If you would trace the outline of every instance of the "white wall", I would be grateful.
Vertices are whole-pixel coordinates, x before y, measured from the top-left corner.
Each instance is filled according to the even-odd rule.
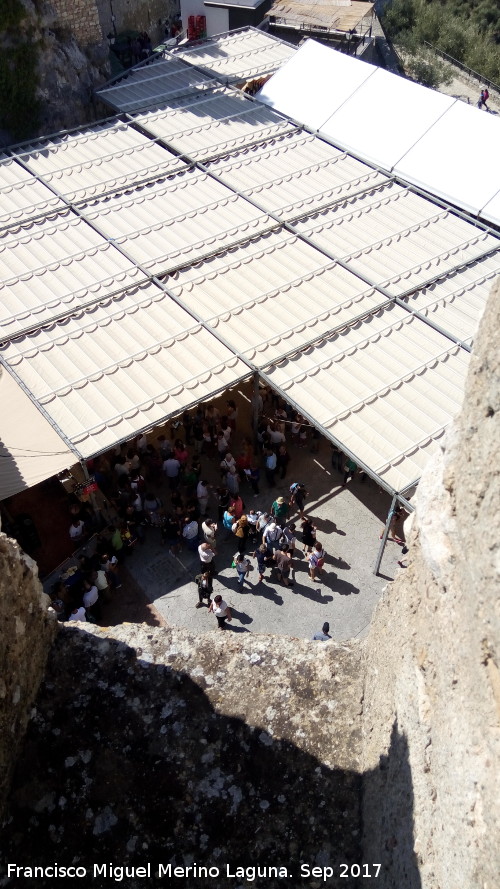
[[[207,35],[208,37],[229,31],[229,14],[227,9],[223,8],[212,8],[204,6],[203,0],[181,0],[181,17],[184,30],[187,31],[188,23],[188,17],[191,15],[205,15],[207,22]]]

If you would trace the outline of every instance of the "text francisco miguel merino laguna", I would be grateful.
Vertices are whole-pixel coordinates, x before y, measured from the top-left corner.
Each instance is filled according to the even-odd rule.
[[[127,878],[172,878],[201,877],[214,879],[221,877],[243,879],[251,883],[258,878],[292,878],[296,875],[289,868],[282,866],[235,866],[227,864],[220,866],[204,866],[195,864],[188,866],[177,866],[172,864],[158,865],[146,864],[142,866],[124,866],[112,864],[94,864],[90,867],[74,865],[64,866],[56,863],[45,866],[23,866],[10,862],[7,866],[7,878],[28,878],[32,879],[43,878],[63,879],[82,878],[105,878],[119,882]],[[333,867],[316,867],[300,863],[300,877],[320,877],[325,881],[331,879],[335,873]]]

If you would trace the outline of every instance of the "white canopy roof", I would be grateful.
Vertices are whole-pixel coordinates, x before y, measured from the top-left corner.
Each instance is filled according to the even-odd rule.
[[[500,151],[500,121],[498,117],[334,50],[309,39],[265,85],[258,94],[259,101],[319,132],[340,147],[373,164],[495,225],[500,225],[500,182],[495,175]]]
[[[67,466],[68,453],[86,459],[259,371],[393,491],[413,483],[461,400],[470,347],[490,284],[500,270],[500,240],[481,225],[462,217],[235,91],[212,83],[187,86],[183,96],[171,95],[165,108],[141,112],[125,121],[110,121],[14,150],[0,164],[0,175],[9,209],[0,232],[0,363],[31,398],[29,412],[20,397],[11,439],[36,426],[33,411],[58,439],[41,449],[37,478]],[[135,108],[152,97],[146,90],[145,97],[128,96]],[[5,486],[12,492],[18,467],[12,460],[13,481]]]
[[[11,375],[7,371],[0,368],[0,481],[0,501],[26,488],[31,487],[74,464],[76,457],[36,406]]]

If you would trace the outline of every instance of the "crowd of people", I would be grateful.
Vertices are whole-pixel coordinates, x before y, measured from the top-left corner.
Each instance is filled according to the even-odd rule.
[[[272,571],[274,580],[289,588],[294,586],[294,556],[298,540],[308,561],[309,577],[313,583],[321,581],[326,555],[313,520],[306,512],[307,488],[290,474],[289,440],[299,449],[317,450],[318,436],[311,426],[284,401],[263,395],[253,396],[251,425],[239,430],[239,411],[234,399],[227,399],[223,413],[212,403],[199,405],[192,413],[187,411],[170,424],[169,429],[156,436],[141,434],[132,442],[94,460],[89,466],[98,488],[114,512],[114,523],[104,528],[95,528],[95,517],[88,503],[73,501],[69,536],[77,551],[92,536],[92,554],[80,557],[77,568],[57,582],[52,592],[53,605],[60,619],[100,621],[102,603],[119,587],[120,565],[143,541],[152,528],[174,556],[185,550],[199,555],[199,569],[194,579],[198,592],[197,609],[206,604],[222,629],[231,618],[227,604],[213,594],[218,539],[234,539],[235,551],[232,563],[241,590],[253,569],[257,570],[252,586],[263,582],[266,571]],[[344,486],[358,471],[357,466],[332,445],[331,466],[341,474]],[[286,496],[273,496],[277,474],[281,483],[288,477],[291,483],[285,486]],[[269,505],[265,511],[253,508],[253,499],[267,496]],[[266,482],[264,495],[260,494],[263,474]],[[218,482],[208,481],[218,475]]]

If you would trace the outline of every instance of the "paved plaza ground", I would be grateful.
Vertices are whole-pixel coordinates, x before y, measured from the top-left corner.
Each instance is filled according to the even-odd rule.
[[[233,622],[227,627],[232,632],[276,633],[309,638],[328,620],[333,638],[343,641],[366,634],[375,605],[388,581],[394,578],[402,550],[395,542],[388,542],[378,577],[373,572],[379,545],[379,536],[390,505],[390,496],[368,477],[363,483],[358,475],[343,489],[341,474],[331,468],[331,450],[328,442],[322,438],[318,455],[290,446],[292,458],[287,478],[271,490],[262,480],[259,497],[255,498],[249,488],[243,486],[241,492],[247,508],[267,510],[277,495],[289,496],[289,486],[292,481],[303,481],[310,492],[305,509],[317,526],[317,539],[323,543],[327,555],[321,583],[313,582],[309,577],[307,561],[299,544],[294,561],[294,588],[287,588],[267,571],[263,583],[258,583],[258,573],[255,566],[241,592],[237,586],[237,574],[230,564],[236,549],[235,538],[222,529],[218,533],[216,566],[218,572],[214,584],[214,593],[220,593],[233,610]],[[185,550],[175,557],[161,544],[159,530],[150,528],[144,545],[139,545],[126,564],[125,574],[129,574],[167,624],[184,626],[201,634],[216,629],[216,620],[206,607],[196,609],[197,589],[193,579],[199,570],[198,555]],[[217,482],[216,462],[203,458],[203,472]],[[215,498],[209,513],[218,518]]]

